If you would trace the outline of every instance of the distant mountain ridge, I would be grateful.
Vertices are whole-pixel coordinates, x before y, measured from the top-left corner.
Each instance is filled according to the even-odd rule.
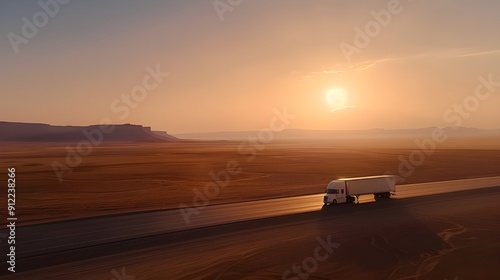
[[[0,141],[19,142],[78,142],[87,138],[83,131],[97,131],[101,129],[100,125],[80,126],[54,126],[50,124],[10,122],[0,121]],[[259,131],[236,131],[201,133],[188,133],[171,135],[163,131],[152,131],[150,127],[146,127],[141,125],[127,124],[113,125],[115,129],[110,133],[102,133],[104,142],[161,142],[178,141],[181,139],[204,140],[245,140],[251,136],[255,137],[259,135]],[[337,139],[380,138],[429,137],[437,127],[427,127],[429,128],[407,129],[380,129],[358,130],[319,130],[289,129],[274,133],[274,139],[278,140]],[[461,127],[448,127],[442,128],[448,136],[473,137],[486,137],[491,136],[500,137],[500,130],[487,130],[475,128]]]
[[[326,139],[372,138],[395,137],[429,137],[437,127],[427,127],[429,128],[405,129],[380,129],[358,130],[316,130],[294,129],[288,129],[274,133],[274,139]],[[257,136],[260,131],[228,131],[224,132],[196,133],[175,134],[175,136],[184,139],[217,140],[244,140],[251,136]],[[460,127],[448,127],[442,128],[445,133],[450,136],[474,137],[479,136],[500,136],[500,130],[485,130],[476,128]]]
[[[150,127],[146,127],[139,125],[128,124],[112,125],[114,127],[110,133],[106,133],[104,128],[99,125],[81,126],[55,126],[46,124],[34,123],[30,123],[8,122],[0,121],[0,141],[25,142],[78,142],[84,140],[88,140],[86,135],[94,133],[95,138],[97,134],[102,135],[102,142],[156,142],[175,141],[179,139],[164,132],[158,131],[152,131]]]

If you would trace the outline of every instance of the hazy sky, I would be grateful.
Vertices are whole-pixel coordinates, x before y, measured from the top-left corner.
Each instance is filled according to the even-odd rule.
[[[84,125],[97,123],[105,117],[116,123],[137,123],[173,133],[244,130],[256,130],[267,127],[273,115],[272,110],[285,107],[295,116],[288,128],[327,129],[409,128],[435,126],[450,126],[462,121],[462,125],[485,128],[500,128],[500,86],[489,87],[496,91],[487,96],[487,87],[480,88],[481,100],[474,95],[481,76],[500,82],[500,0],[473,1],[457,0],[414,1],[402,0],[399,6],[391,0],[378,1],[288,0],[246,0],[228,10],[224,3],[238,4],[237,0],[219,0],[219,14],[211,1],[131,1],[117,0],[101,1],[77,0],[47,8],[53,14],[44,18],[44,9],[35,1],[0,0],[0,120],[49,123],[59,125]],[[136,89],[136,97],[145,79],[150,90],[128,103],[122,99]],[[170,75],[155,80],[149,73],[157,67]],[[453,112],[455,104],[462,104],[465,99],[468,103],[462,114]],[[37,28],[36,32],[25,26],[32,24]],[[357,35],[356,27],[366,35]],[[347,58],[345,50],[352,51]],[[381,23],[373,21],[378,16]]]

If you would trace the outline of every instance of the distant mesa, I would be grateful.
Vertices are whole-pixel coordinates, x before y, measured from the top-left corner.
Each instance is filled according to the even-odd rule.
[[[89,140],[87,135],[93,135],[97,141],[102,133],[102,142],[163,142],[178,141],[179,139],[162,131],[152,131],[150,127],[146,127],[139,125],[127,124],[113,125],[114,129],[109,133],[103,133],[100,125],[80,126],[55,126],[46,124],[32,123],[4,122],[0,120],[0,141],[19,142],[78,142],[84,140]]]

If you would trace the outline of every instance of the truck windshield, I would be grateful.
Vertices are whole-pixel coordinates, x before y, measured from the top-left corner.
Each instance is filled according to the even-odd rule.
[[[334,189],[327,189],[326,192],[328,194],[337,194],[338,192],[338,190]]]

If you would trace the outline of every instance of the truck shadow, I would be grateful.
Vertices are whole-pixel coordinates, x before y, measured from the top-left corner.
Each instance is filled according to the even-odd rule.
[[[331,211],[334,209],[350,207],[362,205],[367,205],[375,203],[390,203],[397,199],[393,198],[378,198],[373,195],[365,195],[360,197],[360,199],[359,203],[355,204],[356,203],[348,203],[334,204],[324,205],[321,207],[321,211]]]

